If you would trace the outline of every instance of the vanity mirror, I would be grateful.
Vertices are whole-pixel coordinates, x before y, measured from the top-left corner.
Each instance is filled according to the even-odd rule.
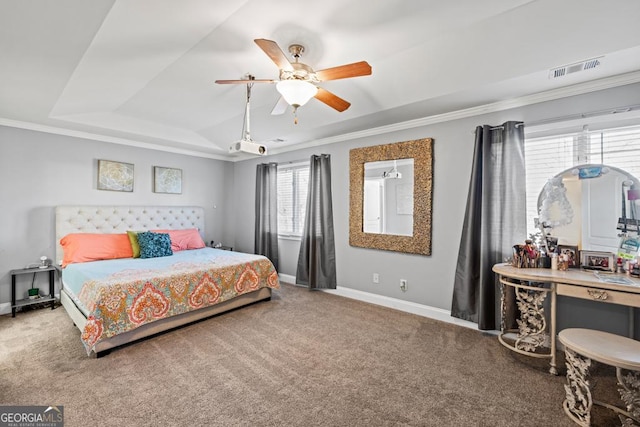
[[[598,164],[588,164],[571,167],[551,178],[543,188],[538,198],[539,224],[544,233],[558,239],[557,244],[576,245],[582,250],[616,253],[620,242],[620,234],[624,225],[620,222],[626,222],[630,230],[637,231],[636,220],[640,211],[640,183],[636,177],[624,170],[610,166]]]
[[[350,230],[349,241],[352,246],[426,255],[431,255],[432,155],[432,139],[423,139],[355,149],[350,150]]]

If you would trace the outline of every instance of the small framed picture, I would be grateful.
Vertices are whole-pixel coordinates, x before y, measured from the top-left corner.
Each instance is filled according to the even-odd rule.
[[[182,169],[164,167],[154,166],[154,187],[153,191],[157,193],[182,194]]]
[[[577,246],[563,245],[558,245],[557,248],[558,256],[567,255],[568,261],[568,268],[576,268],[580,266],[579,252]]]
[[[133,192],[134,176],[134,165],[132,164],[121,162],[105,160],[98,160],[98,176],[97,189],[102,190]]]
[[[549,253],[555,253],[557,248],[558,240],[558,238],[550,236],[545,236],[547,251]]]
[[[580,253],[580,261],[581,267],[585,269],[596,270],[601,270],[608,271],[613,269],[614,265],[614,257],[613,253],[607,252],[594,251],[582,250]]]

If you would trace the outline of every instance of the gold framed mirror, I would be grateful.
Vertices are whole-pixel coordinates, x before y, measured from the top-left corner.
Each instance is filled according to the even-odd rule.
[[[431,233],[433,166],[433,140],[429,138],[420,139],[375,146],[358,148],[350,150],[350,201],[349,224],[349,242],[351,246],[425,255],[431,255]],[[399,235],[380,232],[373,233],[364,231],[365,171],[365,165],[380,162],[398,161],[404,159],[413,159],[413,223],[411,235]],[[402,210],[406,209],[407,203],[402,203]]]

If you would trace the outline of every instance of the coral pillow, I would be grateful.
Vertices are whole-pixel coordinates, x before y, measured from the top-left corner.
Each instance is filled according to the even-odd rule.
[[[64,252],[62,266],[63,267],[71,263],[77,263],[100,260],[123,258],[131,258],[133,255],[132,247],[127,234],[106,234],[84,233],[72,233],[63,237],[60,242]]]
[[[166,230],[153,230],[153,232],[160,233],[165,233],[169,234],[171,242],[171,248],[173,252],[191,249],[198,249],[203,248],[206,246],[197,229],[193,228],[194,229]]]
[[[164,233],[148,232],[142,232],[137,235],[140,248],[140,258],[150,258],[168,256],[173,255],[170,238],[168,234]]]

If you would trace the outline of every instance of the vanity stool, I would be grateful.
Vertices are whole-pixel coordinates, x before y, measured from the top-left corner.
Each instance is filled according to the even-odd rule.
[[[566,397],[563,403],[564,411],[573,421],[582,426],[591,426],[591,420],[590,412],[593,403],[606,407],[618,413],[623,426],[640,426],[640,342],[629,338],[605,332],[590,329],[570,328],[561,331],[558,336],[559,341],[564,345],[565,349],[567,372],[567,383],[565,387]],[[592,400],[589,380],[587,379],[592,360],[615,367],[621,398],[625,404],[626,410],[601,402]],[[623,376],[623,370],[629,371]]]

